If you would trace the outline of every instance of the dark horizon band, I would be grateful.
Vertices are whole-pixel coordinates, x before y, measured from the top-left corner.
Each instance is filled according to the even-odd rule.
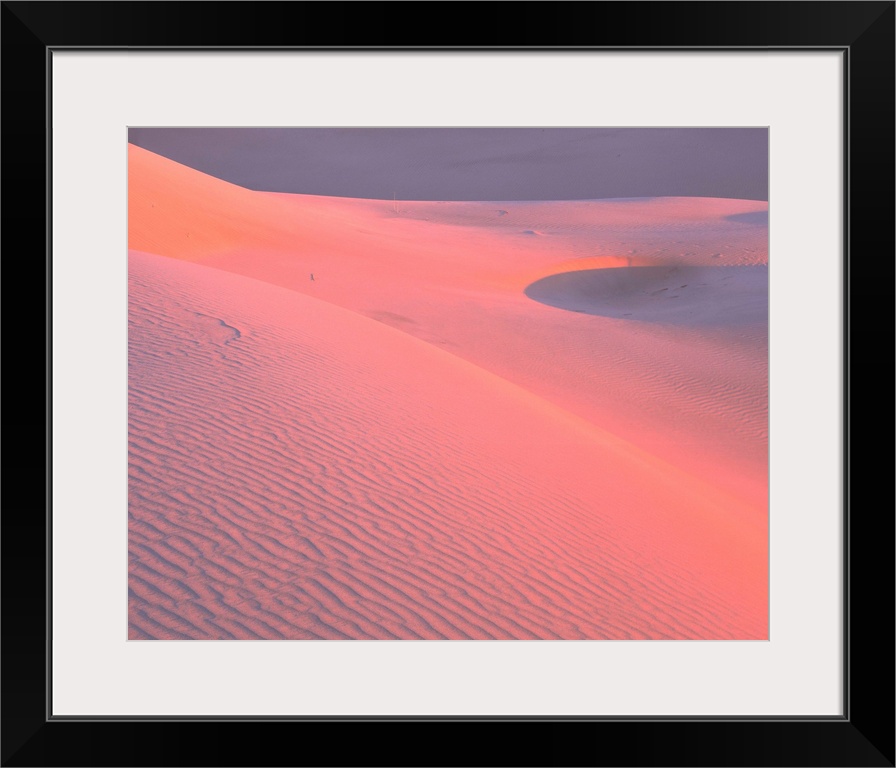
[[[207,174],[253,190],[369,199],[517,201],[689,196],[768,200],[768,129],[764,127],[593,127],[473,127],[461,128],[403,127],[385,128],[347,127],[130,127],[127,135],[131,143]]]

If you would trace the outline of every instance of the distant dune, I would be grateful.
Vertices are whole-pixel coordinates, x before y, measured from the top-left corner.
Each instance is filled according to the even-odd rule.
[[[764,128],[586,127],[343,128],[129,127],[128,136],[132,144],[249,189],[359,198],[429,200],[555,200],[657,196],[704,196],[768,200],[768,130]]]
[[[129,450],[130,638],[242,638],[297,639],[497,639],[766,638],[768,634],[767,447],[767,267],[765,202],[693,198],[605,201],[452,203],[360,200],[248,191],[131,146],[129,158]]]

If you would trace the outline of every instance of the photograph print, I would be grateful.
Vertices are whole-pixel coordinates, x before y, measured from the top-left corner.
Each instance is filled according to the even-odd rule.
[[[769,638],[768,392],[768,132],[766,128],[504,127],[448,128],[131,127],[128,137],[128,639],[133,640],[765,640]]]

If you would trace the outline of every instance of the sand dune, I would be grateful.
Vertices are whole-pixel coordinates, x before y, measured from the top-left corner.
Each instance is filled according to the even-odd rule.
[[[764,203],[690,198],[552,203],[438,203],[359,200],[250,192],[131,146],[129,175],[130,305],[130,637],[135,638],[767,638],[767,328],[761,321],[766,266]],[[656,297],[662,280],[681,277],[678,298]],[[618,289],[637,297],[631,317],[622,312]],[[731,290],[743,301],[731,312]]]
[[[764,527],[747,514],[737,515],[692,479],[513,385],[438,349],[369,319],[264,283],[151,255],[130,253],[131,637],[520,638],[757,637],[764,633],[763,578]]]

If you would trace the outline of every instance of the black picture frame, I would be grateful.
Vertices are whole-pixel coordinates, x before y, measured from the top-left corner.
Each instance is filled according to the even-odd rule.
[[[894,2],[806,2],[350,3],[240,2],[2,2],[2,233],[5,301],[3,347],[7,370],[3,390],[7,443],[2,546],[2,766],[111,765],[360,765],[457,764],[671,766],[892,766],[896,764],[894,688],[894,542],[892,451],[877,445],[892,445],[894,276]],[[48,107],[51,53],[61,48],[248,48],[518,49],[647,50],[656,48],[842,50],[846,88],[844,139],[845,362],[844,367],[844,713],[843,717],[455,718],[457,722],[501,723],[500,730],[480,727],[460,738],[450,718],[309,718],[285,723],[288,718],[56,718],[48,713],[48,588],[50,481],[50,273]],[[380,726],[371,739],[354,736],[360,721]],[[415,29],[413,45],[398,42],[408,18]],[[21,309],[39,284],[41,301]],[[393,725],[421,720],[398,734]]]

